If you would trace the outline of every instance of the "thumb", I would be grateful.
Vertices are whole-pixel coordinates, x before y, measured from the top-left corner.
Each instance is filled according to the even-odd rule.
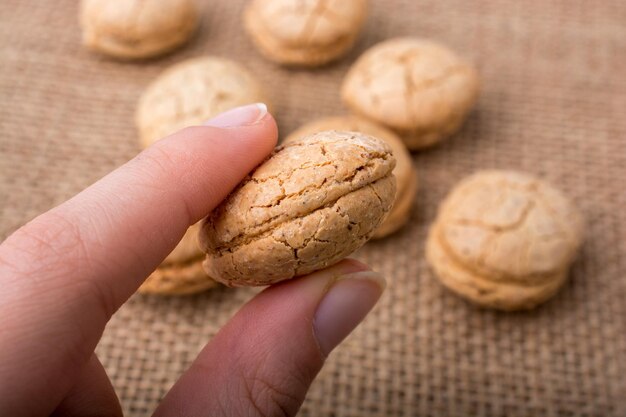
[[[276,285],[264,291],[243,307],[203,350],[192,365],[166,396],[155,413],[158,417],[181,416],[262,416],[277,415],[292,416],[296,414],[312,381],[319,371],[327,354],[357,326],[378,300],[384,288],[384,279],[355,260],[344,260],[336,265],[308,276]]]

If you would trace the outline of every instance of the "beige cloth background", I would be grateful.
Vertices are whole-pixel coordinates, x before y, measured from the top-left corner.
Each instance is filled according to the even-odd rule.
[[[204,54],[220,54],[250,66],[269,89],[283,133],[314,117],[344,112],[338,97],[338,86],[349,64],[369,45],[395,35],[415,35],[440,39],[479,64],[485,86],[478,106],[461,133],[438,148],[415,155],[421,186],[409,227],[391,238],[369,244],[357,254],[387,276],[390,285],[380,304],[351,337],[332,354],[302,407],[302,416],[529,416],[626,416],[626,3],[622,0],[437,0],[373,1],[366,32],[350,55],[335,65],[312,71],[281,69],[261,59],[239,25],[242,1],[202,1],[203,26],[192,44],[172,56],[140,64],[118,63],[89,53],[80,46],[76,1],[1,0],[0,11],[0,237],[4,237],[28,219],[66,199],[133,156],[138,150],[133,114],[138,97],[147,84],[166,67],[181,60]],[[488,167],[521,169],[540,175],[566,191],[580,205],[588,221],[588,238],[567,286],[553,301],[529,313],[503,314],[477,309],[445,291],[431,275],[423,259],[424,239],[438,203],[455,182],[475,170]],[[112,319],[97,350],[129,416],[146,416],[207,341],[254,291],[222,289],[186,298],[133,297]]]

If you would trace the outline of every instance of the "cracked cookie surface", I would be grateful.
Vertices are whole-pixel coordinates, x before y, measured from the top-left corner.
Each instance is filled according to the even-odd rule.
[[[470,176],[455,187],[441,205],[435,222],[430,231],[427,244],[427,259],[442,282],[452,290],[481,305],[507,310],[531,308],[551,297],[566,280],[568,270],[583,240],[583,222],[581,214],[562,193],[547,183],[529,175],[511,171],[483,171]]]
[[[144,294],[175,295],[183,295],[197,293],[218,286],[217,282],[210,278],[202,268],[202,263],[204,255],[199,246],[197,238],[201,224],[197,223],[188,229],[183,237],[176,247],[144,282],[137,291]]]
[[[322,65],[339,57],[353,45],[364,23],[367,10],[367,0],[252,0],[245,9],[243,18],[245,27],[253,41],[267,58],[279,63],[289,65],[312,66]]]
[[[346,105],[359,114],[383,124],[401,134],[407,146],[411,149],[418,149],[431,146],[457,131],[477,100],[479,88],[478,74],[474,68],[446,47],[427,40],[411,38],[395,38],[378,44],[366,51],[351,68],[343,81],[341,95]]]
[[[217,208],[204,221],[200,235],[200,245],[207,255],[204,266],[209,275],[228,286],[267,285],[330,266],[348,255],[366,242],[391,209],[395,194],[395,178],[391,172],[396,164],[390,148],[384,141],[356,132],[324,131],[281,145]]]
[[[417,192],[418,184],[417,173],[410,155],[403,142],[396,134],[385,128],[360,117],[354,116],[334,116],[314,120],[302,126],[288,136],[283,143],[288,143],[301,137],[318,132],[328,130],[354,131],[359,132],[384,140],[390,147],[397,164],[392,172],[396,178],[396,194],[394,206],[385,220],[375,231],[372,238],[381,238],[393,233],[401,228],[409,219],[413,201]]]
[[[223,112],[242,105],[260,102],[269,103],[260,84],[251,73],[236,62],[218,57],[210,56],[185,61],[170,68],[158,77],[146,90],[140,99],[136,116],[136,122],[143,146],[148,146],[155,141],[187,126],[198,125]]]
[[[81,4],[80,20],[83,32],[83,42],[86,47],[117,58],[128,59],[136,59],[147,58],[163,54],[172,50],[186,42],[196,30],[198,23],[198,15],[197,10],[192,0],[83,0]]]

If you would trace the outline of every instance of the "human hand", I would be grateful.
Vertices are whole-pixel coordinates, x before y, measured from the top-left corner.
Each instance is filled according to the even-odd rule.
[[[37,217],[7,238],[0,246],[0,406],[0,415],[122,416],[119,402],[108,378],[94,351],[108,320],[170,252],[187,229],[211,211],[276,146],[277,125],[262,106],[250,105],[229,111],[208,122],[206,126],[188,128],[162,140],[65,203]],[[385,285],[382,278],[357,261],[345,260],[330,268],[268,288],[247,303],[207,345],[158,406],[155,416],[241,416],[296,415],[310,384],[332,349],[360,322],[377,301]]]

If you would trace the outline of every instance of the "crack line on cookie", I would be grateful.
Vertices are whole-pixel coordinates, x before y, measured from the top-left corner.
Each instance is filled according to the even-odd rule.
[[[281,223],[294,219],[288,214],[280,213],[260,223],[250,226],[251,229],[263,229],[265,226],[270,227],[278,227]],[[360,171],[356,171],[353,175],[342,180],[336,180],[331,183],[327,183],[327,187],[346,185],[350,185],[354,180],[357,174],[364,169],[376,165],[370,160],[367,165],[366,163]],[[275,204],[265,207],[263,206],[259,208],[271,208],[276,206],[290,197],[295,197],[304,195],[308,190],[320,188],[316,185],[306,187],[306,188],[298,192],[282,198]],[[242,231],[227,242],[223,242],[222,246],[228,246],[234,243],[241,237],[247,235],[256,235],[256,232],[248,232]],[[372,183],[388,176],[391,175],[391,171],[384,176],[362,185],[351,190],[348,192],[353,192],[372,184]],[[281,221],[274,223],[274,221],[282,217],[285,218]],[[333,200],[319,208],[322,208],[335,201]],[[326,200],[327,196],[323,196],[322,201]],[[385,161],[389,158],[383,158]],[[337,198],[341,198],[344,194]],[[258,233],[263,233],[262,231]]]
[[[225,253],[232,253],[239,247],[248,244],[253,241],[269,236],[274,232],[276,228],[285,223],[290,221],[297,220],[294,218],[289,218],[275,224],[269,229],[256,233],[241,234],[226,243],[211,249],[211,256],[217,255],[221,256]],[[324,209],[332,208],[343,197],[348,194],[344,194],[322,206],[319,207],[298,218],[303,218]],[[385,176],[378,179],[371,183],[365,184],[349,192],[351,193],[369,187],[374,183],[385,180],[391,176],[390,173]],[[348,216],[337,209],[339,214],[346,216],[350,220]]]

